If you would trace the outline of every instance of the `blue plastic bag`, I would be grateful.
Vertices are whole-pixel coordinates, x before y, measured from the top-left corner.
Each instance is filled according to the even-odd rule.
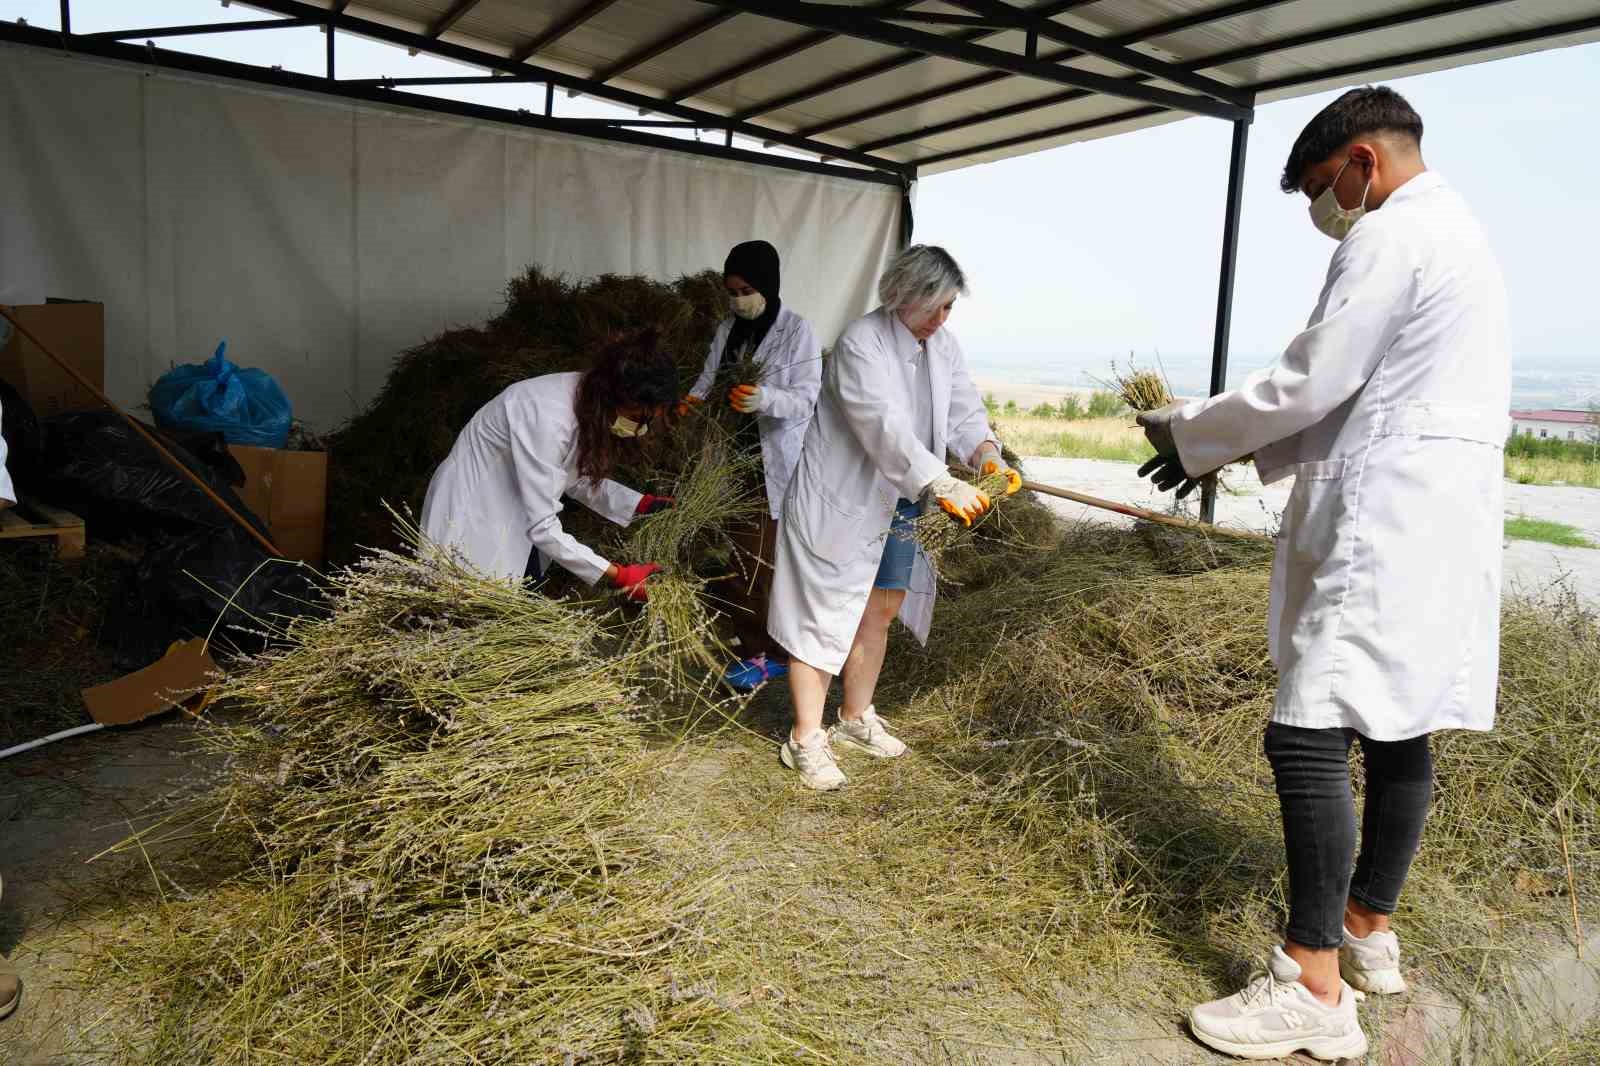
[[[275,448],[285,447],[292,420],[292,405],[274,378],[260,369],[240,369],[225,358],[225,339],[206,363],[177,366],[162,376],[150,390],[149,401],[156,421],[162,428],[183,432],[221,432],[228,443]]]

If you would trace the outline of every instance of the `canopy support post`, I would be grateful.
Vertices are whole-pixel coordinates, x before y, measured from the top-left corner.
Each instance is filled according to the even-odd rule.
[[[1225,390],[1226,382],[1242,194],[1249,126],[1248,118],[1233,121],[1229,173],[1222,246],[1209,394],[1214,396]],[[1207,523],[1215,522],[1216,476],[1205,478],[1202,486],[1201,521]]]

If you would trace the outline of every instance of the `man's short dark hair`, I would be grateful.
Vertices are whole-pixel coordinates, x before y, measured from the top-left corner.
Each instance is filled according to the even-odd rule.
[[[1366,134],[1385,132],[1406,136],[1420,148],[1424,125],[1419,115],[1400,94],[1385,86],[1366,86],[1347,91],[1317,114],[1296,139],[1284,168],[1280,184],[1285,193],[1299,192],[1306,171],[1352,140]]]

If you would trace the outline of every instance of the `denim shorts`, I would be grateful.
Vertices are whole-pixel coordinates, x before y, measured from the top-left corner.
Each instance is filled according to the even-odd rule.
[[[885,545],[873,587],[886,590],[908,590],[916,553],[916,542],[910,538],[912,523],[921,515],[921,505],[917,502],[900,499],[897,503],[894,517]]]

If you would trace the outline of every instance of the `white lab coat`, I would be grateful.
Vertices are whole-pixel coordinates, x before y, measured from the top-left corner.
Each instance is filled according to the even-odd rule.
[[[0,435],[0,501],[16,503],[16,494],[13,484],[6,467],[8,451],[4,438]],[[0,419],[3,419],[3,411],[0,411]]]
[[[767,632],[798,659],[832,674],[840,673],[868,600],[899,498],[916,500],[931,481],[947,472],[947,452],[968,463],[983,442],[993,439],[982,400],[967,371],[960,346],[951,332],[941,329],[926,342],[935,437],[932,451],[919,439],[903,375],[891,361],[919,358],[919,344],[894,314],[882,307],[848,325],[831,355],[817,407],[786,494],[776,557]],[[919,549],[900,618],[921,642],[926,642],[937,590],[931,565]]]
[[[795,469],[821,386],[821,354],[817,340],[807,320],[783,306],[753,357],[763,368],[759,394],[761,406],[757,414],[765,479],[771,517],[780,518],[785,491]],[[734,319],[730,316],[718,326],[702,371],[690,392],[697,397],[706,400],[714,382]]]
[[[1464,202],[1438,175],[1426,171],[1393,192],[1380,209],[1364,216],[1334,253],[1322,294],[1307,329],[1290,344],[1278,364],[1252,375],[1239,389],[1184,407],[1171,428],[1185,469],[1196,476],[1252,452],[1263,483],[1294,475],[1272,570],[1269,641],[1280,679],[1273,721],[1308,728],[1347,727],[1375,740],[1394,741],[1448,728],[1487,730],[1493,725],[1497,681],[1503,520],[1502,451],[1509,429],[1510,364],[1503,279],[1484,234]]]
[[[422,531],[435,543],[456,548],[472,566],[488,576],[516,579],[523,577],[532,547],[591,586],[604,574],[609,562],[562,530],[559,518],[563,493],[619,525],[630,525],[642,494],[609,480],[595,484],[577,475],[577,419],[574,408],[581,372],[549,374],[511,385],[472,416],[430,482],[422,509]]]

